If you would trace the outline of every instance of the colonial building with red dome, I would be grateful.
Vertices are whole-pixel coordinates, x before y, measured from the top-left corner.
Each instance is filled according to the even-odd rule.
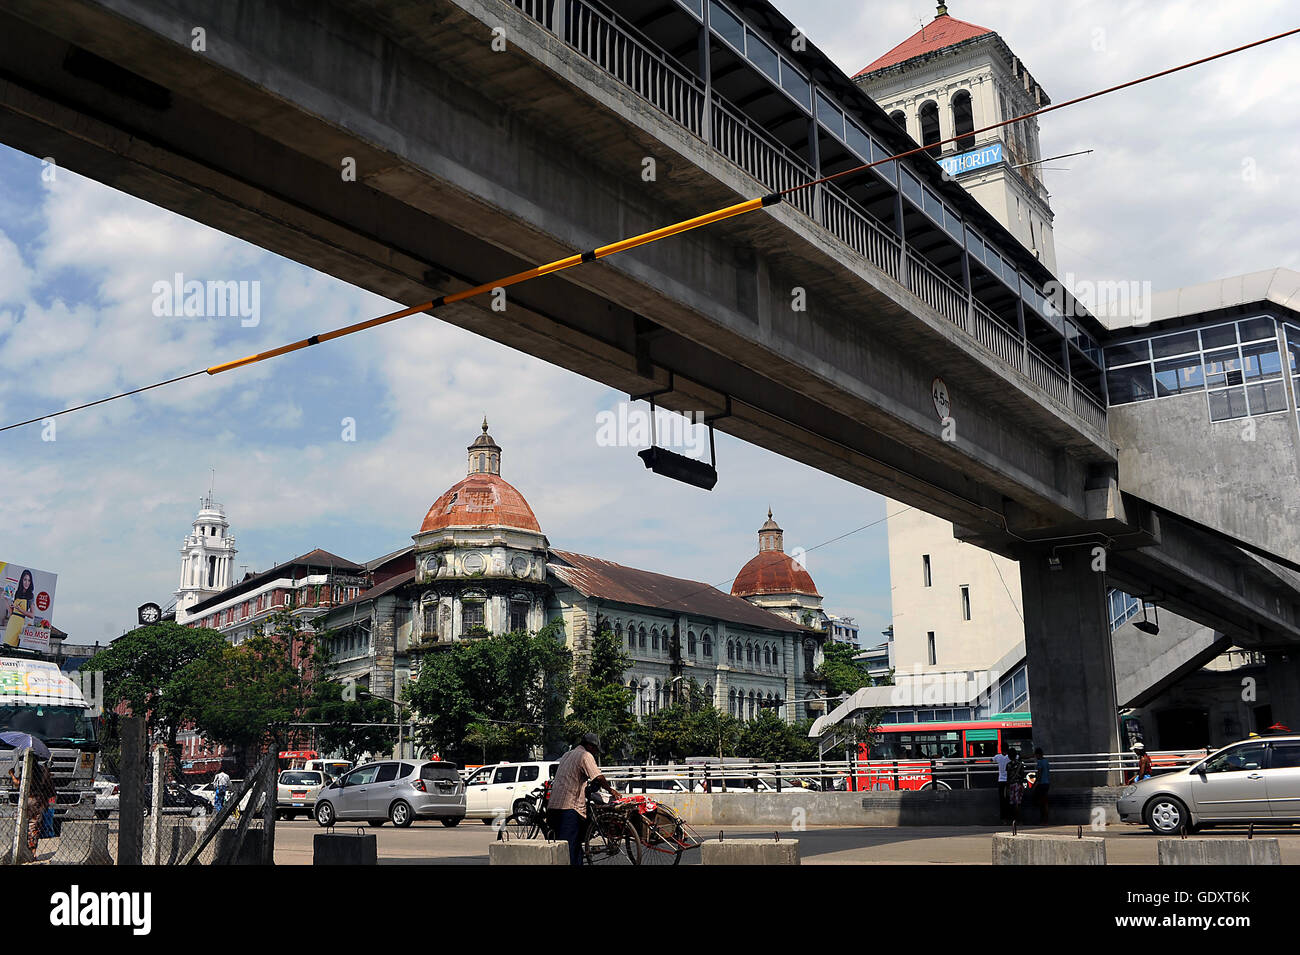
[[[329,609],[316,621],[318,630],[332,632],[332,676],[349,679],[378,696],[395,699],[426,657],[463,640],[482,639],[517,630],[537,631],[551,621],[560,620],[577,669],[583,670],[594,634],[606,629],[617,637],[632,663],[624,676],[634,693],[634,709],[643,716],[682,697],[692,683],[716,706],[742,719],[753,719],[767,706],[791,720],[822,713],[821,645],[825,637],[821,597],[806,570],[783,550],[781,529],[769,519],[760,532],[760,553],[740,571],[730,594],[703,582],[678,578],[552,547],[527,499],[502,476],[502,449],[489,434],[487,420],[468,449],[467,476],[442,493],[428,510],[410,546],[364,564],[371,585],[353,599]]]

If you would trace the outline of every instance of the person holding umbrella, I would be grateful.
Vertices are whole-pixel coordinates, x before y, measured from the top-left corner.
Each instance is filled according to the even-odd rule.
[[[51,757],[50,751],[43,742],[28,734],[15,732],[0,733],[0,741],[15,747],[15,757],[8,770],[10,780],[15,789],[21,791],[21,780],[16,771],[18,761],[28,749],[37,757],[33,777],[29,782],[25,806],[28,832],[28,848],[34,857],[44,824],[47,809],[56,798],[56,786],[48,764]]]

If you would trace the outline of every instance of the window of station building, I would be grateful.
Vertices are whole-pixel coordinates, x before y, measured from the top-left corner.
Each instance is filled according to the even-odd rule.
[[[971,621],[971,610],[970,585],[962,585],[960,589],[961,595],[962,617],[964,621]]]
[[[702,656],[711,659],[713,654],[713,642],[710,634],[705,632],[702,637],[701,642]]]
[[[750,29],[746,29],[746,54],[750,61],[772,80],[779,83],[780,79],[780,57],[774,48]]]
[[[951,100],[954,123],[954,133],[961,138],[957,140],[956,147],[959,151],[972,149],[975,145],[973,111],[970,93],[964,89],[957,92]]]
[[[744,53],[745,31],[743,22],[715,0],[709,6],[710,25],[715,33],[728,42],[740,52]]]
[[[935,631],[927,632],[927,657],[929,665],[937,665],[936,643]]]
[[[901,110],[896,110],[890,113],[890,119],[894,121],[899,127],[906,131],[907,127],[906,114]]]
[[[647,648],[647,631],[645,627],[641,625],[639,632],[639,648],[643,650]]]
[[[466,633],[474,628],[482,628],[485,624],[485,610],[483,601],[463,601],[462,606],[462,633]]]
[[[528,618],[529,604],[525,601],[516,601],[510,602],[510,628],[511,632],[526,631],[528,628]]]
[[[818,89],[816,96],[817,120],[840,139],[845,139],[844,126],[844,114],[838,105]]]
[[[687,651],[689,655],[695,655],[697,647],[697,640],[695,632],[692,630],[688,630]]]
[[[922,555],[923,571],[923,586],[928,587],[932,586],[931,559],[929,554]]]
[[[811,111],[812,107],[812,87],[810,82],[796,69],[782,57],[781,64],[781,87],[804,108]]]
[[[928,147],[926,151],[932,157],[937,159],[941,155],[942,147],[937,144],[940,137],[939,109],[936,102],[930,100],[922,104],[919,111],[920,128],[922,145]]]

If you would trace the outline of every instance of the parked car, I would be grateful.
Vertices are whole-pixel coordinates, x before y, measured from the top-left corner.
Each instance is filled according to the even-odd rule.
[[[504,818],[526,807],[528,794],[543,782],[554,778],[557,761],[540,762],[503,763],[481,767],[471,775],[465,784],[467,815],[489,825],[499,818]]]
[[[466,794],[455,764],[447,761],[404,761],[388,760],[361,765],[328,784],[317,793],[314,811],[318,824],[324,827],[340,822],[365,820],[371,826],[381,826],[388,820],[399,828],[409,827],[416,818],[436,818],[446,827],[455,827],[466,816]]]
[[[215,803],[216,789],[213,783],[209,782],[207,783],[198,783],[190,786],[190,792],[204,799],[211,805]]]
[[[1216,824],[1275,823],[1300,822],[1300,735],[1250,738],[1230,745],[1187,768],[1148,778],[1126,788],[1119,798],[1117,808],[1121,821],[1145,824],[1156,833],[1166,835],[1185,830],[1189,832]]]
[[[698,780],[693,783],[682,777],[660,777],[642,778],[638,777],[612,781],[613,785],[621,792],[627,794],[652,794],[703,792],[703,784]]]
[[[106,775],[98,778],[94,781],[95,799],[95,806],[94,811],[97,817],[102,819],[107,818],[114,812],[118,811],[120,798],[120,788],[117,777]]]
[[[292,819],[299,815],[313,816],[318,793],[331,780],[322,770],[287,770],[280,773],[277,782],[276,812],[279,818]]]
[[[201,816],[213,813],[213,806],[201,797],[192,793],[176,782],[167,782],[164,788],[162,804],[163,815],[176,815]],[[147,816],[151,813],[153,802],[152,781],[148,781],[145,786],[144,803],[144,811]]]

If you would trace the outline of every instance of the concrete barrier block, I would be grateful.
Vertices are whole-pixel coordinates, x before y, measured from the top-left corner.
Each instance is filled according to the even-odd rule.
[[[108,822],[64,821],[55,852],[51,860],[52,864],[100,865],[113,865],[114,861],[109,850],[109,826]]]
[[[1158,865],[1282,865],[1279,841],[1275,838],[1205,838],[1193,839],[1163,838],[1158,841]]]
[[[259,828],[248,828],[234,858],[227,860],[228,864],[241,865],[260,865],[263,831]],[[223,830],[216,835],[214,861],[226,859],[226,855],[238,834],[234,828]]]
[[[489,847],[489,865],[569,865],[569,848],[567,842],[557,841],[529,840],[494,841]]]
[[[170,828],[169,846],[163,860],[163,864],[175,865],[184,859],[197,842],[199,833],[191,826],[187,824],[178,824]]]
[[[313,839],[313,865],[377,865],[377,837],[372,834],[356,834],[316,833]]]
[[[800,865],[799,840],[743,839],[725,839],[704,841],[701,847],[701,862],[705,865]]]
[[[1076,837],[997,834],[993,837],[992,852],[993,865],[1106,865],[1105,839],[1098,837]]]

